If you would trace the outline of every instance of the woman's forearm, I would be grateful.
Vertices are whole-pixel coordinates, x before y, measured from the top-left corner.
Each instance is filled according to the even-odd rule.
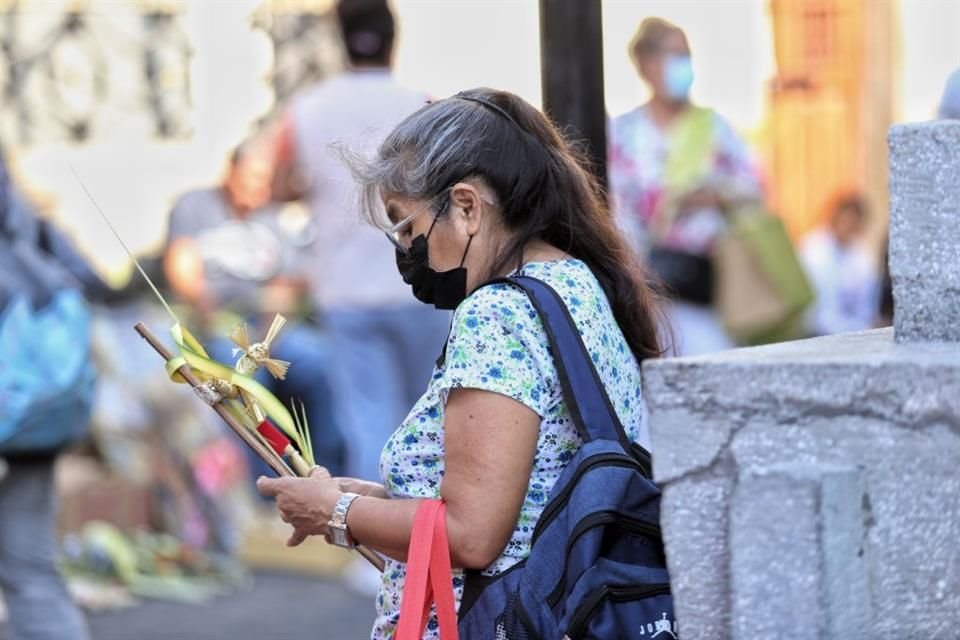
[[[416,510],[422,501],[418,499],[386,499],[369,496],[361,496],[352,503],[347,515],[347,524],[350,532],[355,541],[398,561],[405,562]]]
[[[383,499],[374,497],[362,496],[353,502],[347,516],[347,524],[354,540],[400,562],[406,562],[408,549],[416,510],[423,501],[419,499]],[[493,533],[476,520],[476,512],[458,515],[456,504],[448,503],[446,521],[449,549],[452,566],[459,568],[483,569],[496,559],[506,545],[507,540]]]
[[[334,479],[342,492],[346,492],[355,493],[362,496],[367,496],[385,499],[389,499],[390,497],[384,486],[378,483],[358,479],[350,477],[338,477]]]

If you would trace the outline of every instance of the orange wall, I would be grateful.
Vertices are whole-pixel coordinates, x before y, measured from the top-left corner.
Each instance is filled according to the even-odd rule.
[[[777,73],[769,91],[771,113],[767,154],[772,202],[784,218],[793,236],[798,238],[821,222],[827,213],[829,203],[839,192],[858,191],[865,194],[875,214],[874,221],[886,219],[886,130],[892,120],[893,82],[893,49],[889,35],[893,32],[893,3],[888,0],[770,0]]]

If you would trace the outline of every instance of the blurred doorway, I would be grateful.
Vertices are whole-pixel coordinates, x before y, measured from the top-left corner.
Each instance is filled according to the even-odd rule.
[[[822,221],[833,198],[841,191],[855,191],[865,193],[874,213],[869,234],[878,246],[886,232],[887,190],[887,163],[886,132],[893,120],[896,49],[896,8],[893,0],[770,0],[777,73],[770,87],[770,125],[768,147],[772,203],[784,219],[793,237],[797,239]]]

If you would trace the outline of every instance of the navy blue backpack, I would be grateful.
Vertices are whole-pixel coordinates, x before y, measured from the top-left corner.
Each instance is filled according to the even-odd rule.
[[[499,576],[487,577],[469,570],[459,612],[459,633],[465,640],[562,640],[638,638],[676,639],[677,630],[659,523],[660,491],[651,479],[650,453],[628,439],[563,299],[549,286],[538,279],[522,276],[494,280],[518,287],[527,294],[545,326],[567,409],[584,443],[558,480],[533,533],[530,557]]]

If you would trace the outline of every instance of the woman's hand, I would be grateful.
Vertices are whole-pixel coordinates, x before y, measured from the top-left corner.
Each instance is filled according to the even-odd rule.
[[[682,214],[691,213],[704,208],[721,209],[724,202],[719,190],[712,186],[705,185],[688,192],[679,198],[677,205],[678,211]]]
[[[359,495],[384,499],[389,499],[390,497],[384,486],[378,483],[347,477],[337,477],[333,479],[337,482],[341,492],[348,493],[354,493]]]
[[[341,491],[337,481],[332,478],[326,469],[317,466],[307,478],[294,478],[290,477],[276,478],[259,477],[256,484],[258,491],[266,497],[274,497],[283,521],[292,525],[294,530],[287,542],[287,546],[297,546],[311,535],[328,535],[328,523]]]

